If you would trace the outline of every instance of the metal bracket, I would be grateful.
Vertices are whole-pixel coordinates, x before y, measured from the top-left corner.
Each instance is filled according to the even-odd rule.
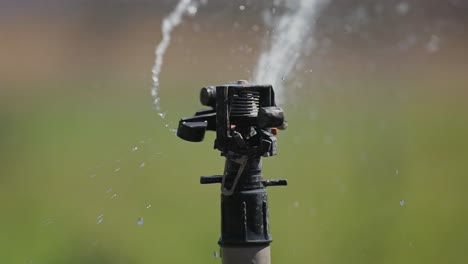
[[[240,166],[236,176],[234,180],[233,184],[230,189],[225,188],[225,185],[226,173],[224,174],[222,178],[222,182],[221,191],[223,195],[227,196],[231,196],[234,192],[234,191],[243,172],[247,164],[248,158],[249,157],[244,155],[239,158],[235,159],[230,159],[233,161],[239,164],[240,164]],[[227,158],[226,161],[227,163]]]

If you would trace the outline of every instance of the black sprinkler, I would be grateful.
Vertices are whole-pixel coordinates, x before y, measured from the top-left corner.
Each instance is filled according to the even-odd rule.
[[[196,112],[193,117],[184,118],[180,120],[177,132],[177,136],[185,140],[193,142],[203,141],[206,130],[216,131],[216,137],[214,148],[219,150],[225,158],[224,175],[202,176],[200,180],[201,184],[221,183],[221,237],[218,242],[221,247],[243,247],[269,245],[272,240],[269,229],[268,205],[266,187],[271,186],[287,185],[287,180],[264,180],[262,176],[262,163],[261,158],[276,155],[277,151],[277,140],[275,135],[278,129],[286,129],[283,110],[276,105],[274,91],[271,85],[258,85],[241,81],[237,83],[206,87],[201,89],[200,96],[201,103],[211,108]]]

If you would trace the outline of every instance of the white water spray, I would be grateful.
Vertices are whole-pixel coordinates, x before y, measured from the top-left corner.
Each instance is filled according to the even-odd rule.
[[[168,16],[164,18],[162,25],[162,40],[157,46],[155,50],[155,60],[154,65],[152,69],[152,83],[151,94],[153,98],[156,110],[161,118],[165,118],[166,113],[162,111],[160,104],[159,87],[159,78],[163,61],[164,55],[170,43],[171,39],[171,34],[174,28],[182,23],[182,19],[184,15],[190,15],[192,16],[196,14],[199,2],[195,0],[180,0],[178,4],[174,10]]]
[[[254,76],[253,81],[257,83],[268,83],[273,85],[279,102],[281,103],[284,93],[284,81],[287,76],[289,78],[297,62],[305,48],[310,48],[314,41],[313,36],[316,23],[315,22],[318,16],[328,2],[328,0],[307,0],[287,1],[283,1],[287,10],[274,24],[270,40],[268,40],[269,48],[262,52],[260,56],[256,67],[254,71]]]

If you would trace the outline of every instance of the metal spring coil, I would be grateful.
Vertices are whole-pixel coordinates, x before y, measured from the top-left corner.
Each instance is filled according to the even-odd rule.
[[[259,92],[253,91],[239,91],[238,93],[233,95],[230,112],[230,117],[257,117],[259,108],[259,101],[260,97]]]

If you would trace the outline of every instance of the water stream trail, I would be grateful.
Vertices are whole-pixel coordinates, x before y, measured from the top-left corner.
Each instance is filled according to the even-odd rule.
[[[315,22],[323,8],[328,4],[329,0],[303,0],[289,1],[283,0],[282,3],[286,8],[285,13],[274,23],[270,38],[267,42],[269,46],[261,53],[254,72],[253,81],[257,83],[267,83],[272,84],[275,89],[277,101],[281,104],[284,100],[284,81],[286,77],[289,79],[301,55],[304,50],[312,47],[314,43],[314,32],[316,24]]]
[[[194,16],[197,12],[198,7],[200,2],[196,0],[180,0],[174,10],[166,17],[164,19],[162,23],[162,39],[156,47],[155,52],[155,59],[154,64],[152,68],[152,82],[151,93],[156,110],[161,118],[164,119],[167,113],[162,110],[160,102],[159,88],[160,84],[159,77],[161,70],[165,53],[170,43],[171,39],[171,34],[175,27],[176,27],[182,23],[184,15]],[[170,125],[166,124],[166,128]]]
[[[285,11],[283,15],[276,20],[271,31],[270,38],[266,41],[267,46],[260,56],[254,71],[253,81],[257,83],[271,83],[275,88],[279,104],[284,100],[284,81],[286,77],[291,78],[292,72],[300,57],[302,52],[313,45],[314,41],[313,35],[316,23],[315,22],[320,12],[327,4],[330,0],[298,0],[292,1],[280,0],[279,4],[284,5]],[[198,7],[201,3],[206,3],[206,0],[180,0],[175,8],[162,22],[162,39],[157,46],[155,50],[155,59],[152,71],[152,82],[151,93],[156,110],[161,118],[165,120],[166,112],[161,109],[159,90],[160,86],[160,75],[165,53],[171,41],[171,34],[175,27],[181,24],[185,15],[193,16],[197,13]],[[168,123],[165,127],[169,127]]]

